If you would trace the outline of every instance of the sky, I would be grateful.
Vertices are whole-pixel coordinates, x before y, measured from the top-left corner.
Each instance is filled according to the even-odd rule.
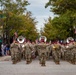
[[[32,16],[36,18],[36,22],[37,20],[38,22],[36,26],[37,30],[38,29],[39,32],[41,28],[44,27],[45,20],[46,20],[50,17],[52,17],[53,19],[54,15],[51,11],[50,13],[50,8],[48,7],[49,8],[45,8],[45,4],[49,1],[47,0],[29,0],[27,1],[31,4],[27,6],[27,10],[32,12]]]

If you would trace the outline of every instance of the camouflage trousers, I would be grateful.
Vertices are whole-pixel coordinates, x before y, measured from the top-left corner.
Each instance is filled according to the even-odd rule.
[[[21,60],[21,54],[19,53],[15,53],[12,55],[11,56],[13,64],[15,64]]]
[[[28,64],[32,62],[32,58],[30,54],[26,55],[25,59],[26,57],[26,64]]]
[[[40,62],[41,66],[45,66],[46,60],[46,56],[42,56],[40,59]]]
[[[65,52],[64,53],[64,58],[66,61],[70,61],[71,55],[71,51],[69,50]]]
[[[76,53],[71,53],[71,57],[70,60],[72,64],[76,64]]]
[[[53,50],[52,53],[53,58],[56,64],[59,64],[60,63],[60,59],[61,55],[59,51],[55,50]]]
[[[65,59],[65,60],[73,64],[75,64],[76,62],[76,53],[72,51],[67,51],[64,53]]]
[[[46,60],[42,58],[40,61],[41,61],[41,66],[45,66]]]

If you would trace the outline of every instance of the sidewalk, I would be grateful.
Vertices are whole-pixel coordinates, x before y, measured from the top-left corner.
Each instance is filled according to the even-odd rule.
[[[2,56],[1,58],[0,56],[0,61],[7,61],[11,60],[11,56]]]

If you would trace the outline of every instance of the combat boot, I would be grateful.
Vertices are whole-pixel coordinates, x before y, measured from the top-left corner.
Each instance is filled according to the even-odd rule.
[[[13,64],[16,64],[18,62],[14,61],[13,60]]]
[[[47,66],[45,64],[41,64],[41,66]]]
[[[27,62],[26,60],[26,64],[29,64],[28,60]]]
[[[60,64],[60,62],[58,61],[54,62],[57,64]]]
[[[72,60],[71,63],[74,64],[75,64],[75,61]]]

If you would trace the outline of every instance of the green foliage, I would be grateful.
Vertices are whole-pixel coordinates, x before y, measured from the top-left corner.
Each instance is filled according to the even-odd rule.
[[[67,14],[60,15],[59,17],[55,17],[53,18],[55,19],[51,20],[52,19],[48,20],[48,23],[46,23],[44,28],[43,31],[42,35],[45,35],[48,39],[49,40],[58,38],[59,39],[65,39],[69,36],[75,37],[74,36],[74,26],[76,26],[76,22],[75,15],[74,13],[69,11],[70,12],[65,13]],[[73,14],[72,15],[72,13],[73,13]],[[70,16],[70,14],[71,14],[71,15]]]
[[[75,34],[74,34],[74,27],[76,27],[76,0],[49,0],[49,2],[48,3],[47,2],[45,8],[47,8],[48,6],[50,6],[51,11],[54,12],[54,14],[58,15],[58,17],[54,17],[54,19],[53,20],[50,20],[50,21],[48,20],[48,23],[46,24],[47,26],[44,27],[44,32],[47,33],[47,35],[49,35],[49,38],[52,38],[55,39],[57,37],[58,39],[66,39],[68,36],[74,37]],[[50,34],[55,34],[54,36],[53,35],[51,37]],[[48,32],[46,32],[46,30],[45,29],[47,29]],[[47,26],[50,27],[47,29]],[[50,30],[53,30],[53,31],[50,31]],[[50,28],[52,26],[52,28]],[[49,34],[48,32],[50,32]],[[51,21],[51,23],[50,22]],[[48,24],[49,23],[49,24]],[[49,28],[50,28],[50,29]],[[56,32],[55,31],[56,31]],[[55,37],[54,37],[55,36]]]
[[[5,19],[5,23],[6,23],[4,27],[5,27],[5,30],[8,30],[10,34],[10,36],[16,31],[20,30],[21,28],[22,30],[22,26],[23,27],[25,22],[23,16],[18,16],[14,14],[11,14],[10,16],[10,13],[8,17],[10,17]]]
[[[53,26],[51,18],[49,18],[48,21],[48,23],[46,23],[42,33],[42,35],[46,36],[48,40],[49,41],[57,38],[56,35],[57,37],[58,30]]]
[[[7,13],[7,12],[11,12],[18,15],[21,14],[23,14],[25,12],[27,4],[28,6],[29,4],[27,0],[1,0],[0,3],[2,6],[3,10]]]
[[[35,26],[37,22],[35,20],[32,16],[31,18],[31,13],[27,12],[26,15],[20,15],[18,16],[14,14],[10,13],[9,14],[8,18],[9,16],[8,20],[7,17],[5,21],[6,21],[6,25],[4,26],[5,28],[4,27],[5,31],[9,31],[10,37],[14,34],[15,31],[19,32],[18,33],[18,35],[23,35],[23,36],[27,38],[25,39],[31,39],[29,40],[34,41],[38,36],[38,34]]]
[[[38,34],[35,26],[37,22],[36,22],[34,17],[33,19],[31,12],[27,12],[24,16],[24,12],[26,11],[26,6],[29,5],[28,1],[26,0],[0,0],[0,4],[3,9],[3,14],[5,14],[6,18],[5,16],[4,21],[3,30],[6,35],[7,35],[7,39],[9,39],[9,37],[12,37],[15,31],[16,32],[17,30],[18,34],[18,35],[22,35],[28,39],[32,40],[32,41],[36,39],[38,36]]]
[[[45,4],[47,5],[45,7],[51,6],[50,7],[50,9],[56,14],[64,14],[67,10],[74,11],[75,10],[76,12],[76,0],[49,0],[49,2]]]
[[[36,25],[37,21],[34,20],[36,19],[31,16],[31,12],[27,12],[25,16],[24,15],[25,24],[22,28],[20,32],[19,31],[19,35],[22,35],[26,37],[26,39],[31,39],[29,40],[33,41],[37,38],[39,34],[37,32]]]

